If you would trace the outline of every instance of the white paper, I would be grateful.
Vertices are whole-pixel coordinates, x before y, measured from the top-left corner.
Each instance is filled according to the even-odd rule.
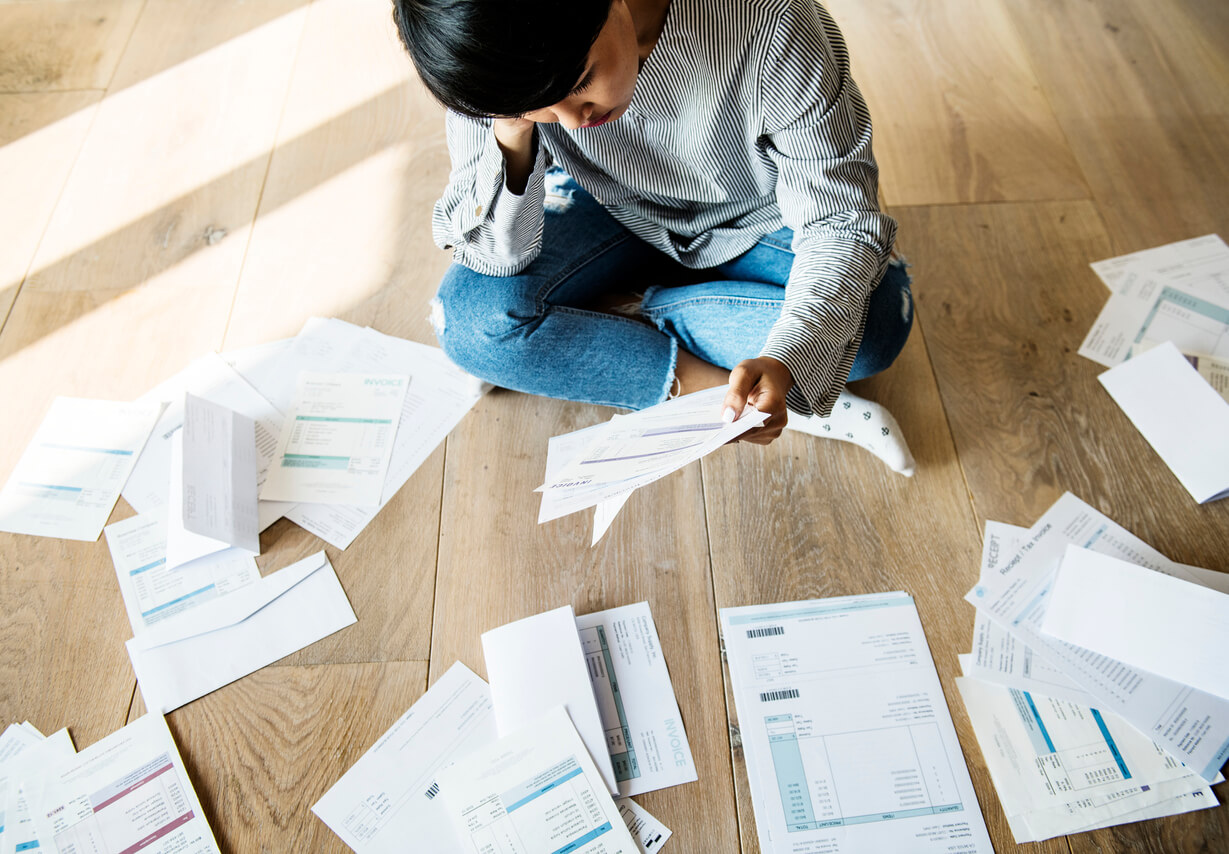
[[[476,750],[439,774],[440,794],[466,851],[475,854],[497,851],[501,854],[637,854],[637,847],[565,709],[557,705],[542,716],[496,742]]]
[[[621,796],[630,796],[697,780],[697,774],[652,614],[646,601],[580,616],[575,621],[599,714],[606,733],[606,743]]]
[[[188,393],[246,416],[254,421],[255,439],[258,456],[257,484],[262,484],[267,476],[283,422],[284,414],[221,357],[212,353],[196,360],[183,370],[143,396],[140,401],[166,405],[122,492],[125,498],[140,514],[167,508],[170,478],[172,438],[181,430],[184,420],[184,398]],[[293,504],[261,501],[259,505],[259,526],[262,531],[283,515]],[[293,377],[282,381],[293,384]]]
[[[481,637],[498,732],[507,735],[527,725],[555,706],[564,705],[611,794],[618,794],[619,790],[607,744],[605,729],[597,706],[578,632],[574,611],[569,605],[504,625],[486,632]]]
[[[636,843],[641,854],[654,854],[662,849],[672,832],[662,823],[629,798],[616,798],[615,803],[627,829]]]
[[[409,379],[406,375],[327,373],[304,373],[299,376],[296,401],[285,421],[269,476],[261,490],[261,497],[270,500],[379,506]]]
[[[593,442],[605,425],[599,424],[584,429],[552,437],[548,441],[545,481],[551,482],[566,463],[580,455]],[[612,497],[598,501],[594,507],[593,528],[591,546],[595,546],[605,534],[629,498],[633,490],[629,489]],[[569,502],[574,502],[579,494],[579,490],[542,491],[538,523],[559,518],[572,512]]]
[[[0,772],[5,776],[3,812],[4,816],[3,834],[0,838],[0,854],[48,850],[52,841],[40,839],[31,802],[37,795],[36,789],[46,767],[61,757],[71,756],[76,751],[67,730],[61,729],[39,743],[31,745],[4,765]]]
[[[89,852],[141,852],[145,854],[215,854],[219,851],[163,715],[150,713],[73,756],[50,765],[43,777],[35,822],[46,851],[70,854]]]
[[[302,527],[340,549],[346,549],[490,387],[453,365],[441,350],[336,321],[311,320],[284,357],[283,370],[296,374],[301,370],[341,370],[353,372],[404,374],[410,376],[379,508],[301,503],[286,515]]]
[[[1133,821],[1135,812],[1164,805],[1205,786],[1202,780],[1121,719],[1086,706],[985,683],[967,677],[956,680],[1016,843],[1042,840],[1096,826]]]
[[[45,738],[27,723],[23,724],[13,724],[7,727],[0,736],[0,852],[4,851],[5,820],[10,769],[17,769],[17,764],[14,760],[26,750],[44,742]]]
[[[127,648],[148,710],[167,713],[354,623],[356,618],[333,569],[322,551],[241,589],[169,619],[128,641]]]
[[[1099,376],[1099,381],[1195,499],[1201,503],[1229,496],[1229,404],[1198,373],[1172,344],[1165,343]]]
[[[438,794],[437,774],[474,749],[494,742],[497,738],[490,694],[486,684],[458,661],[312,806],[312,811],[357,854],[402,854],[411,838],[421,850],[444,854],[462,849]]]
[[[168,567],[166,559],[167,522],[163,513],[153,512],[135,516],[108,526],[104,530],[127,613],[135,635],[162,621],[254,582],[261,577],[252,555],[237,549],[228,549],[174,569]]]
[[[761,849],[765,852],[834,851],[993,852],[912,597],[902,592],[721,609],[720,617]]]
[[[1070,493],[1065,494],[1035,523],[1017,554],[982,579],[964,598],[1094,696],[1097,708],[1120,716],[1206,780],[1212,780],[1229,757],[1229,702],[1165,678],[1144,672],[1084,649],[1047,638],[1039,631],[1055,572],[1069,542],[1188,580],[1195,580],[1184,567],[1173,562]]]
[[[280,396],[284,389],[288,407],[292,401],[297,371],[287,375],[283,370],[282,356],[293,346],[294,338],[286,338],[222,352],[219,357],[238,374],[268,402]]]
[[[1224,655],[1229,646],[1229,595],[1105,555],[1069,545],[1058,570],[1041,629],[1044,634],[1215,695],[1229,700],[1229,670]]]
[[[96,541],[162,408],[157,404],[126,403],[59,397],[54,402],[0,494],[0,531],[86,541]]]
[[[1094,268],[1113,292],[1078,352],[1082,355],[1110,368],[1121,363],[1152,341],[1171,340],[1186,352],[1223,358],[1227,354],[1216,345],[1229,346],[1224,336],[1229,307],[1229,250],[1216,234],[1094,264]]]

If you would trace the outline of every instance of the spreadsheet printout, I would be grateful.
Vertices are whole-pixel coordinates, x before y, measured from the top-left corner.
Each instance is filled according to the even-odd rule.
[[[774,854],[819,854],[823,852],[992,852],[992,848],[912,598],[901,592],[722,609],[722,627],[761,848]]]

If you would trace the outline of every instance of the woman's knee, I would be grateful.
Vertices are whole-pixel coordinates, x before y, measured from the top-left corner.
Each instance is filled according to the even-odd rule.
[[[849,378],[853,380],[865,378],[883,371],[893,363],[903,349],[912,328],[914,312],[910,277],[903,262],[893,261],[888,264],[884,275],[872,295],[868,305],[867,320],[862,343]]]
[[[430,320],[440,346],[453,362],[463,369],[479,377],[493,381],[493,371],[512,358],[519,339],[540,319],[538,308],[534,302],[518,296],[510,281],[499,277],[484,276],[454,263],[443,278],[436,296],[431,302]]]

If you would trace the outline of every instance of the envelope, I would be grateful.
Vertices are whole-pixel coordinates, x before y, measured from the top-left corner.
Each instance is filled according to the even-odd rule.
[[[323,550],[240,589],[163,622],[127,642],[127,649],[148,710],[169,712],[257,670],[356,622],[356,617]]]

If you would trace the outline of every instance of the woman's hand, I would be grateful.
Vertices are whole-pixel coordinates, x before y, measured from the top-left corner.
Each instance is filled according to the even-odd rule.
[[[509,190],[518,195],[523,194],[533,167],[534,152],[533,145],[534,122],[524,118],[496,118],[493,123],[493,131],[504,156],[505,164],[505,183]]]
[[[769,413],[769,417],[761,426],[741,435],[736,441],[746,441],[766,445],[777,439],[787,422],[786,395],[793,385],[793,379],[787,367],[777,359],[765,356],[741,361],[731,372],[728,391],[724,401],[723,417],[732,422],[742,412],[748,402],[759,411]]]

